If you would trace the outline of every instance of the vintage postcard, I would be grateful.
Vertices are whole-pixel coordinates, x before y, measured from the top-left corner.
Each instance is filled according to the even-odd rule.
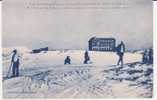
[[[152,98],[153,96],[153,7],[152,0],[3,0],[2,3],[2,70],[3,74],[2,82],[3,98]]]

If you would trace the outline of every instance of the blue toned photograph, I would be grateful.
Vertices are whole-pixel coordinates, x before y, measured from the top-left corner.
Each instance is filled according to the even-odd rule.
[[[153,43],[153,5],[152,0],[3,0],[2,3],[2,92],[3,98],[7,99],[34,98],[81,98],[153,98],[153,50],[154,52]]]

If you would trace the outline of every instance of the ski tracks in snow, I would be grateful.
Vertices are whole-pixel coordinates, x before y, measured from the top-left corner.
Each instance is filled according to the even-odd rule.
[[[120,74],[124,74],[124,72],[120,73],[124,69],[117,66],[105,67],[107,66],[99,66],[77,65],[71,65],[67,66],[44,66],[48,69],[38,68],[34,69],[32,73],[27,75],[28,71],[29,71],[27,67],[27,70],[23,69],[25,72],[24,76],[18,78],[17,82],[19,82],[20,83],[16,84],[13,82],[17,79],[10,79],[6,80],[3,84],[6,85],[4,90],[5,94],[5,95],[10,94],[7,92],[11,89],[6,87],[8,86],[12,87],[12,89],[17,86],[19,89],[15,92],[20,92],[17,94],[11,96],[16,98],[21,97],[30,97],[37,98],[35,97],[47,98],[51,97],[56,98],[91,98],[89,97],[98,98],[96,97],[102,98],[106,97],[104,98],[110,97],[108,98],[118,97],[117,93],[117,89],[121,89],[124,90],[123,92],[119,91],[119,96],[128,96],[129,98],[129,92],[134,91],[135,88],[130,88],[128,83],[126,84],[118,80],[116,80],[112,80],[112,77],[117,77],[117,79],[120,77],[121,78]],[[136,95],[135,92],[133,96],[130,97],[138,96],[138,93]],[[18,87],[18,84],[24,84],[20,87]],[[116,72],[117,68],[119,73],[118,75]],[[137,92],[141,92],[141,90],[137,91]],[[140,95],[144,95],[142,94],[139,93]],[[128,93],[124,92],[128,91]]]

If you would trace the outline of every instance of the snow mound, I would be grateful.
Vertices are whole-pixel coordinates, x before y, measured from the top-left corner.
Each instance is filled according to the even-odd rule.
[[[23,53],[27,53],[31,51],[29,48],[25,47],[9,47],[7,48],[2,48],[2,53],[4,54],[8,54],[11,53],[15,48],[18,52]]]

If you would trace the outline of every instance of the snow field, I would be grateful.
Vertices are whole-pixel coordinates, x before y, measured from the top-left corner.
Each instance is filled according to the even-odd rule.
[[[143,98],[147,98],[152,97],[152,89],[153,85],[152,81],[153,77],[153,70],[152,65],[147,65],[140,63],[143,55],[136,53],[125,53],[124,57],[124,61],[125,65],[123,67],[119,66],[115,66],[119,57],[113,52],[89,52],[90,60],[91,58],[91,63],[86,65],[84,63],[83,65],[84,51],[78,50],[71,50],[66,52],[62,51],[50,51],[46,53],[33,54],[27,53],[23,53],[22,58],[20,69],[20,77],[16,78],[8,79],[3,79],[3,96],[6,98],[121,98],[136,98],[134,97]],[[8,67],[10,62],[8,56],[8,59],[3,59],[3,77],[5,77],[7,73]],[[72,65],[64,65],[64,60],[66,56],[70,56],[72,61]]]

